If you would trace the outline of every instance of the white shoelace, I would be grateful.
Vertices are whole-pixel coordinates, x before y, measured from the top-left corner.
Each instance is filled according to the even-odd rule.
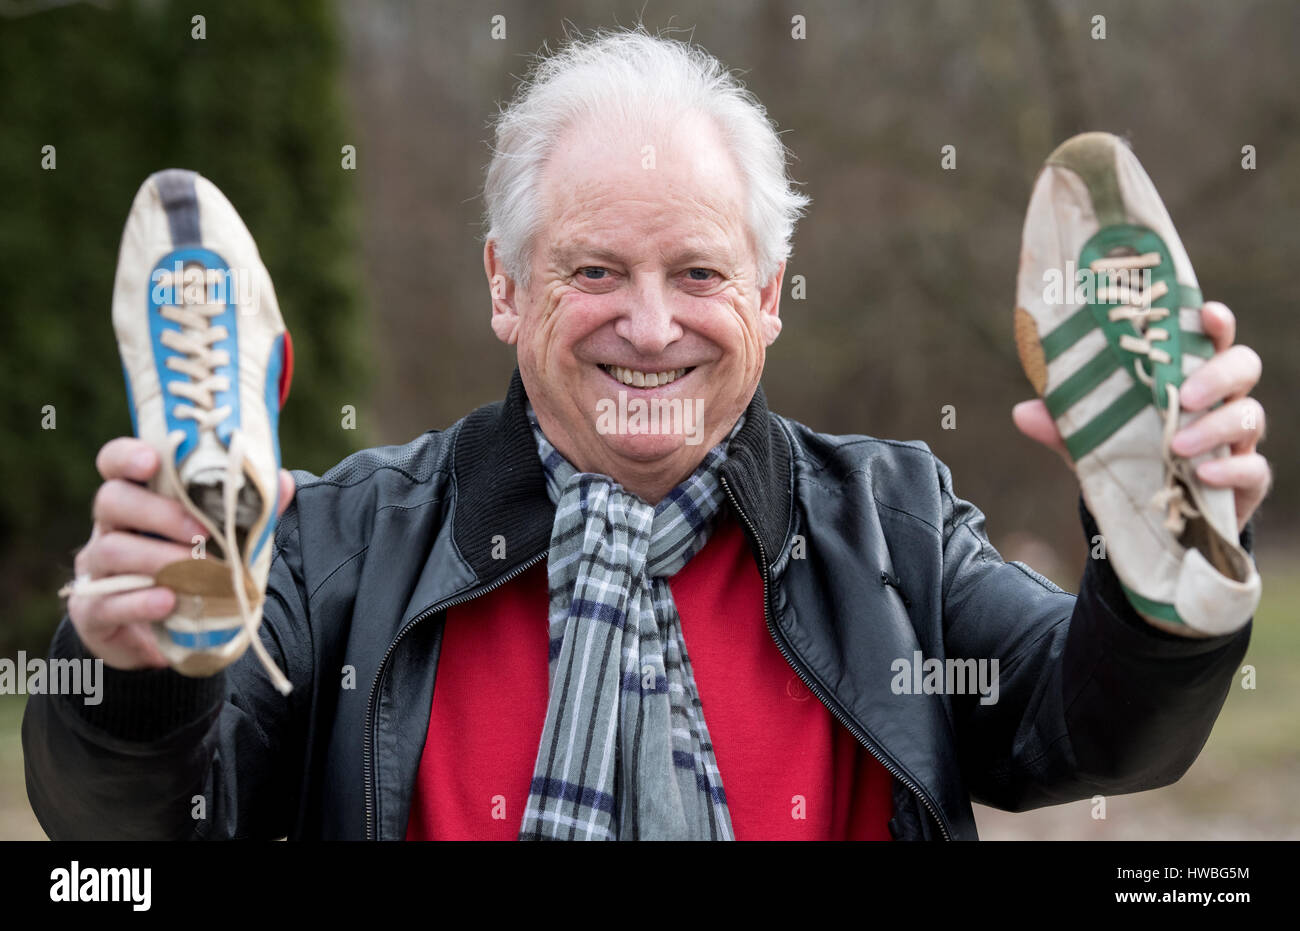
[[[1154,379],[1144,366],[1143,358],[1155,364],[1169,364],[1172,360],[1170,352],[1154,344],[1169,340],[1168,329],[1149,325],[1170,316],[1170,309],[1150,306],[1152,302],[1167,294],[1169,289],[1164,282],[1157,282],[1146,290],[1113,280],[1103,288],[1100,284],[1098,297],[1109,303],[1122,302],[1109,310],[1110,321],[1129,320],[1140,335],[1122,334],[1119,341],[1120,348],[1139,356],[1134,365],[1137,376],[1147,386],[1154,386]],[[1191,477],[1187,461],[1172,452],[1172,440],[1177,431],[1181,405],[1177,386],[1167,382],[1162,444],[1162,456],[1165,468],[1165,484],[1151,499],[1152,506],[1165,512],[1164,526],[1176,535],[1181,534],[1188,520],[1201,515],[1187,496],[1185,488]],[[1093,272],[1133,272],[1160,265],[1161,257],[1156,251],[1140,255],[1103,258],[1089,264]]]
[[[160,342],[185,356],[170,356],[166,366],[188,376],[190,381],[171,381],[167,391],[192,403],[176,405],[173,411],[175,418],[196,420],[200,432],[213,431],[230,416],[231,406],[215,407],[214,393],[230,390],[229,377],[215,374],[213,370],[230,362],[226,350],[214,350],[211,345],[228,337],[225,327],[211,325],[211,319],[225,310],[221,303],[160,307],[161,316],[182,325],[183,330],[163,330]],[[237,490],[243,485],[244,443],[242,431],[231,431],[223,492],[223,527],[217,527],[198,507],[186,507],[220,542],[230,573],[241,622],[252,648],[278,691],[285,696],[293,689],[291,683],[270,656],[258,634],[265,596],[250,604],[246,585],[256,588],[245,557],[239,550],[236,529]],[[153,587],[157,580],[148,575],[121,575],[102,579],[79,577],[58,591],[61,597],[75,595],[95,597]],[[168,436],[167,449],[161,457],[164,479],[177,499],[187,504],[191,501],[175,467],[175,452],[187,435],[178,429]]]

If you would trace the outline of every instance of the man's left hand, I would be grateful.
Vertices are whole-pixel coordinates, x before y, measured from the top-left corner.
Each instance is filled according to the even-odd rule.
[[[1222,400],[1222,405],[1176,433],[1173,442],[1173,453],[1190,458],[1222,444],[1229,446],[1229,457],[1208,460],[1197,466],[1197,476],[1208,486],[1233,488],[1240,532],[1271,487],[1272,473],[1267,460],[1255,450],[1265,431],[1265,415],[1261,403],[1248,395],[1260,379],[1262,364],[1259,355],[1247,346],[1235,344],[1236,318],[1225,304],[1209,301],[1200,309],[1204,330],[1215,346],[1215,355],[1186,379],[1180,390],[1181,408],[1190,411],[1206,410]],[[1055,450],[1069,462],[1064,442],[1042,399],[1018,403],[1011,412],[1016,426],[1027,436]]]

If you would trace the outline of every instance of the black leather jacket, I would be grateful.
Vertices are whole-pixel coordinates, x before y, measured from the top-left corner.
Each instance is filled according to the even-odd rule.
[[[1089,560],[1077,599],[1019,563],[1005,563],[986,538],[982,512],[953,494],[948,470],[923,444],[820,434],[769,411],[759,388],[724,469],[724,487],[764,580],[767,628],[777,646],[812,692],[895,777],[892,833],[899,839],[976,839],[971,799],[1011,811],[1163,786],[1183,775],[1206,741],[1249,640],[1249,630],[1209,640],[1181,639],[1148,626],[1131,611],[1105,559]],[[170,671],[105,672],[102,704],[88,707],[79,697],[32,696],[22,725],[29,798],[51,838],[403,838],[427,728],[445,610],[503,584],[546,558],[553,517],[516,373],[505,399],[403,446],[362,450],[319,478],[299,472],[296,496],[277,531],[262,638],[296,687],[286,700],[275,691],[250,652],[218,677],[188,680]],[[982,705],[979,695],[895,694],[891,665],[920,651],[925,658],[999,660],[999,701]],[[82,657],[84,650],[66,617],[53,638],[53,657]],[[505,538],[506,559],[493,558],[498,536]],[[1088,537],[1096,527],[1081,506]]]

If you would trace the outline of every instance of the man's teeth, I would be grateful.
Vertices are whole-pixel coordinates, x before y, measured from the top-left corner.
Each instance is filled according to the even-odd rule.
[[[648,373],[612,365],[603,365],[604,370],[625,385],[636,387],[660,387],[668,384],[685,374],[689,369],[682,368],[660,372]]]

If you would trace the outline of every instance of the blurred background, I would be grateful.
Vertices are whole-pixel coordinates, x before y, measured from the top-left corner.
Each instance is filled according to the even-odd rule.
[[[1074,591],[1086,556],[1071,473],[1012,427],[1010,406],[1032,395],[1013,351],[1011,313],[1023,212],[1037,167],[1060,140],[1096,128],[1126,136],[1160,188],[1209,298],[1226,302],[1239,317],[1238,339],[1260,352],[1275,489],[1257,516],[1256,549],[1266,584],[1247,661],[1256,668],[1256,689],[1233,688],[1211,740],[1185,779],[1164,790],[1108,799],[1105,820],[1086,801],[1020,815],[976,809],[984,838],[1300,838],[1300,556],[1294,399],[1300,396],[1300,338],[1293,304],[1300,207],[1300,18],[1295,2],[1000,0],[996,2],[760,0],[722,4],[667,0],[498,0],[488,5],[465,2],[234,0],[202,5],[171,0],[0,0],[0,605],[0,655],[43,654],[62,610],[55,596],[88,532],[96,450],[110,437],[131,432],[109,313],[118,239],[135,190],[149,173],[165,167],[191,167],[213,180],[235,203],[258,242],[296,346],[295,386],[281,426],[285,465],[320,472],[358,447],[403,442],[504,394],[514,357],[492,337],[481,259],[481,187],[490,118],[545,43],[553,48],[569,29],[636,24],[693,39],[739,71],[779,124],[812,207],[798,229],[786,280],[783,336],[771,350],[763,382],[773,408],[821,430],[925,440],[953,470],[957,493],[983,508],[994,545]],[[24,698],[0,695],[0,839],[43,838],[25,797],[19,731]],[[356,430],[341,428],[343,405],[356,408]],[[955,146],[956,168],[941,168],[942,147]],[[804,276],[806,297],[791,298],[792,277]],[[943,429],[943,406],[954,405],[956,429]],[[343,146],[355,146],[355,169],[343,167]],[[1253,146],[1255,168],[1243,168],[1243,146]],[[793,17],[804,17],[806,38],[795,39]]]

